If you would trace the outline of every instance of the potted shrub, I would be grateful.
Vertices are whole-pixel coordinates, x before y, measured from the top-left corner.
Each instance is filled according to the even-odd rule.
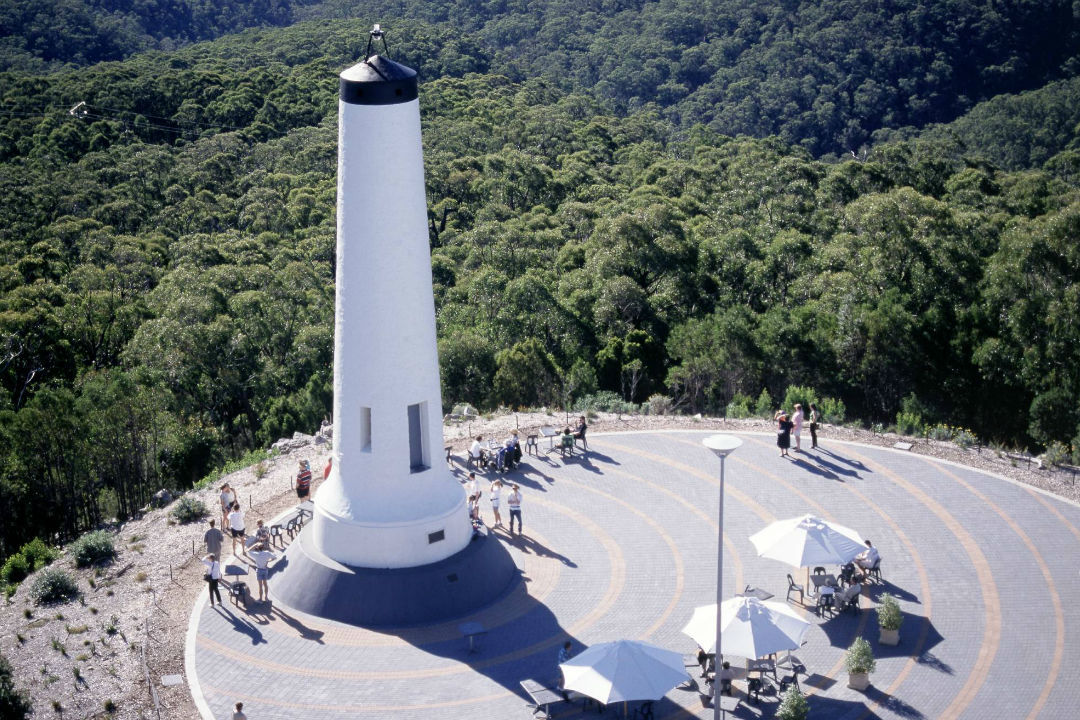
[[[845,665],[849,675],[849,682],[848,687],[859,690],[865,690],[869,685],[869,675],[877,668],[869,642],[862,637],[858,637],[847,650],[845,656]]]
[[[806,720],[809,713],[809,704],[805,697],[797,686],[792,685],[783,695],[779,706],[775,716],[776,720]]]
[[[900,607],[896,599],[890,593],[886,593],[881,596],[877,614],[880,631],[879,642],[884,645],[899,645],[899,630],[903,619]]]

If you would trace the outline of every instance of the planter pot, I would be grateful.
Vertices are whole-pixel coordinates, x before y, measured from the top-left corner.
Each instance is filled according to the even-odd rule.
[[[899,629],[891,630],[880,628],[879,643],[885,645],[895,646],[899,644]]]
[[[848,687],[857,690],[866,690],[870,683],[869,673],[849,673],[849,680]]]

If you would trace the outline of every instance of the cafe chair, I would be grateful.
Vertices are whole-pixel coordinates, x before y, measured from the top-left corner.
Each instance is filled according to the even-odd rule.
[[[815,566],[812,572],[816,575],[827,575],[826,568],[822,566]]]
[[[787,594],[787,601],[791,602],[791,594],[794,592],[798,592],[800,600],[800,604],[804,604],[804,587],[795,583],[791,574],[787,573],[787,579],[789,584]]]
[[[763,689],[763,678],[749,678],[747,681],[747,697],[756,703],[760,703],[760,695]]]
[[[653,700],[647,700],[634,710],[633,717],[643,720],[654,720],[653,707]]]
[[[537,434],[531,434],[527,436],[525,448],[525,453],[530,453],[535,456],[538,456],[538,446],[537,442],[538,436]]]
[[[877,582],[882,583],[883,581],[880,568],[881,561],[879,557],[871,568],[866,571],[867,578],[873,577]]]
[[[272,546],[276,546],[280,544],[280,548],[284,549],[285,545],[282,533],[282,526],[279,524],[270,525],[269,532]]]
[[[582,451],[584,452],[588,451],[588,444],[586,438],[587,427],[584,431],[583,429],[579,438],[575,436],[575,445],[579,440],[582,446]]]

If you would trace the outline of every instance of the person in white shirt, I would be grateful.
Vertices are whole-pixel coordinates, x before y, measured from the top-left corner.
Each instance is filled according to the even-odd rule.
[[[855,561],[858,566],[864,570],[868,570],[874,567],[879,560],[880,556],[876,548],[873,547],[870,540],[865,540],[865,544],[868,548],[855,557]]]
[[[495,521],[495,526],[501,526],[500,503],[501,493],[503,486],[501,480],[497,479],[491,483],[489,493]]]
[[[260,602],[267,600],[268,596],[267,580],[268,576],[268,565],[270,561],[276,559],[276,554],[268,548],[267,543],[257,543],[249,553],[249,557],[255,561],[256,567],[256,577],[258,585]]]
[[[222,522],[222,526],[226,528],[228,514],[231,510],[233,504],[238,501],[235,491],[230,487],[229,483],[224,483],[220,488],[219,500],[221,509]]]
[[[241,553],[246,553],[246,549],[244,543],[245,534],[244,517],[243,512],[240,507],[239,503],[234,502],[232,508],[227,517],[232,538],[234,556],[237,555],[236,548],[239,541]]]
[[[484,453],[482,445],[482,436],[478,435],[474,440],[469,450],[470,456],[475,462],[477,467],[482,467],[483,465]]]
[[[208,568],[205,576],[209,589],[210,604],[213,608],[214,602],[216,596],[218,604],[222,603],[221,597],[218,584],[221,579],[221,568],[219,562],[214,554],[210,553],[202,559],[203,564]]]
[[[801,432],[804,421],[804,417],[801,404],[794,404],[794,413],[792,418],[793,426],[793,433],[795,441],[795,452],[801,452]]]
[[[510,512],[510,519],[509,532],[513,535],[514,521],[516,517],[518,524],[518,533],[522,533],[521,504],[521,495],[519,486],[516,484],[512,484],[510,493],[508,496],[508,505]]]

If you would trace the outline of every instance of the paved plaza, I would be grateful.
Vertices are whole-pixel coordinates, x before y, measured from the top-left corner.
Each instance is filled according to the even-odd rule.
[[[308,718],[457,719],[532,717],[519,681],[557,678],[557,649],[569,638],[575,653],[596,642],[637,638],[683,653],[694,653],[694,643],[680,631],[697,606],[715,602],[719,461],[700,442],[710,433],[685,431],[589,435],[589,453],[563,459],[558,453],[527,457],[506,479],[522,485],[524,533],[519,537],[495,530],[522,567],[522,578],[509,595],[468,617],[432,626],[377,632],[314,618],[271,603],[210,608],[204,590],[194,609],[187,644],[187,673],[197,702],[206,718],[227,718],[238,700],[251,720]],[[912,718],[1072,718],[1080,705],[1080,623],[1074,601],[1080,594],[1080,507],[1021,485],[968,468],[900,451],[821,439],[824,447],[781,459],[772,435],[738,433],[744,444],[726,461],[725,598],[751,584],[785,598],[788,571],[801,583],[806,576],[779,562],[757,557],[748,537],[774,520],[812,513],[855,529],[881,549],[884,584],[870,585],[860,613],[820,618],[807,608],[803,614],[814,623],[798,656],[809,671],[800,680],[815,719]],[[878,662],[869,691],[848,690],[842,652],[859,634],[871,641]],[[874,601],[885,590],[896,595],[905,614],[899,647],[879,646]],[[672,690],[654,709],[656,718],[712,718],[693,684]],[[734,718],[772,717],[779,701],[766,694],[759,705],[743,703]],[[478,621],[486,630],[471,653],[458,625]],[[551,707],[554,717],[597,717],[562,702]],[[493,522],[484,483],[484,521]]]

